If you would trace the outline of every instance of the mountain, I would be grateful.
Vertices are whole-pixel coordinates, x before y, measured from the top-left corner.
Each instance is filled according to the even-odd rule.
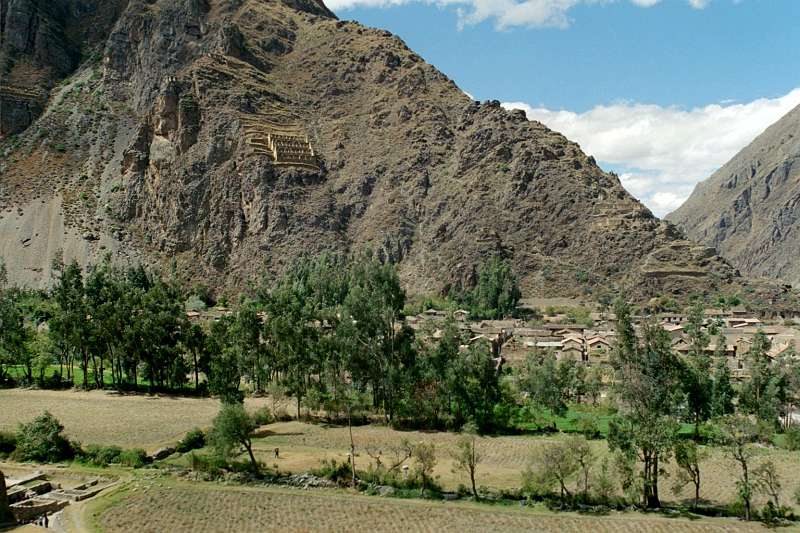
[[[698,185],[686,203],[667,217],[684,230],[690,238],[715,248],[746,275],[777,278],[793,284],[800,283],[800,212],[800,105],[761,135],[712,176]]]
[[[568,295],[619,289],[632,297],[739,290],[743,282],[736,271],[710,248],[684,239],[674,226],[660,220],[624,190],[617,176],[605,172],[573,142],[517,111],[506,111],[496,102],[476,103],[393,34],[338,19],[318,0],[0,0],[0,62],[2,70],[0,97],[0,249],[12,280],[34,286],[48,283],[52,258],[59,253],[87,264],[109,253],[119,262],[174,263],[182,276],[206,281],[222,290],[240,288],[262,269],[278,273],[300,255],[327,250],[373,250],[397,264],[410,292],[424,293],[471,285],[479,263],[496,254],[508,258],[521,278],[524,291],[532,295]],[[765,285],[763,298],[771,298],[782,289]]]

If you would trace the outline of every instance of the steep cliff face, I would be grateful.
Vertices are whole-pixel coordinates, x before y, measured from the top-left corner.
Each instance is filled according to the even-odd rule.
[[[387,32],[337,20],[318,0],[131,0],[106,37],[102,57],[86,60],[54,93],[41,117],[16,139],[3,142],[0,233],[5,257],[24,240],[35,258],[9,265],[13,276],[36,284],[46,278],[47,251],[60,247],[87,261],[111,250],[118,260],[175,261],[187,276],[203,278],[220,287],[238,287],[264,267],[278,273],[299,255],[328,249],[355,250],[369,247],[398,264],[411,291],[437,291],[473,282],[477,264],[496,253],[512,261],[529,294],[570,294],[620,286],[643,298],[657,293],[724,290],[739,282],[735,270],[707,247],[684,240],[674,227],[659,220],[624,190],[616,176],[604,172],[576,144],[518,112],[505,111],[497,102],[473,103],[454,83]],[[52,231],[33,221],[42,204],[50,208]]]
[[[42,112],[52,87],[75,70],[84,54],[90,53],[100,39],[104,40],[114,22],[127,4],[127,0],[0,0],[0,137],[18,133],[28,127]]]
[[[687,202],[667,217],[685,230],[691,238],[712,246],[748,275],[778,278],[794,284],[800,283],[800,264],[797,260],[800,255],[800,107],[797,107],[766,131],[728,163],[706,181],[698,185]]]

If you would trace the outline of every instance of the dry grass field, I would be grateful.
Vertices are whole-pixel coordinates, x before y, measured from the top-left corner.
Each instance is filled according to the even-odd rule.
[[[259,458],[269,465],[277,464],[282,471],[301,472],[318,466],[323,458],[347,461],[349,446],[349,434],[346,427],[330,427],[292,422],[274,424],[266,427],[267,436],[257,440],[255,445]],[[435,443],[438,463],[435,472],[445,489],[456,489],[459,483],[469,483],[465,475],[453,472],[451,455],[459,438],[457,434],[440,432],[397,431],[377,426],[354,427],[354,439],[356,447],[358,469],[365,468],[374,460],[364,451],[368,447],[373,454],[378,450],[383,452],[384,464],[392,458],[391,448],[405,438],[413,443],[423,441]],[[551,437],[516,436],[480,437],[477,442],[478,449],[483,458],[478,470],[477,484],[496,489],[512,489],[520,486],[521,476],[535,450],[544,444],[565,437],[556,435]],[[713,449],[710,456],[702,465],[701,497],[716,504],[727,504],[736,498],[736,465],[718,449]],[[794,491],[800,484],[800,453],[771,449],[759,452],[759,460],[772,460],[783,479],[782,504],[794,505]],[[674,476],[661,479],[661,496],[664,501],[688,500],[692,495],[688,487],[676,497],[671,490]],[[601,457],[609,453],[605,439],[592,441],[596,456]],[[273,450],[277,446],[280,450],[280,459],[275,460]],[[755,499],[761,505],[767,501],[762,498]],[[674,470],[674,465],[669,465],[668,470]]]
[[[366,532],[371,531],[402,532],[528,531],[551,532],[652,532],[656,533],[762,531],[761,526],[728,519],[706,519],[693,521],[635,514],[600,516],[584,516],[570,513],[552,514],[542,510],[521,509],[514,507],[494,507],[464,503],[447,503],[360,496],[336,491],[310,491],[264,488],[234,488],[216,484],[165,482],[147,483],[137,482],[123,492],[92,503],[88,509],[89,520],[100,532],[111,533],[135,531],[143,533],[177,533],[201,531],[245,533],[267,531],[295,532],[316,531]]]
[[[67,434],[85,444],[91,443],[129,447],[142,447],[150,451],[167,444],[175,444],[191,427],[207,427],[219,409],[217,400],[135,395],[120,395],[102,392],[15,390],[0,390],[0,430],[15,430],[19,422],[30,420],[45,410],[49,410],[65,425]],[[256,455],[267,465],[276,465],[284,472],[304,472],[319,466],[323,458],[346,461],[349,448],[349,435],[346,427],[283,421],[260,429],[262,437],[255,440]],[[397,431],[381,426],[354,427],[358,469],[365,469],[372,460],[366,452],[382,452],[384,464],[391,461],[393,448],[404,438],[413,443],[424,441],[435,442],[438,462],[435,472],[444,488],[452,490],[467,480],[463,474],[453,471],[451,454],[459,437],[453,433],[408,431]],[[513,489],[519,487],[521,474],[535,450],[544,444],[563,437],[500,436],[478,438],[478,449],[483,458],[478,470],[477,483],[493,489]],[[727,504],[735,499],[736,465],[716,449],[702,466],[702,498],[716,504]],[[800,483],[800,453],[766,449],[761,452],[761,460],[773,460],[782,479],[782,504],[794,505],[793,493]],[[662,478],[661,494],[663,501],[672,502],[691,497],[688,489],[676,497],[671,490],[672,478]],[[599,458],[608,453],[605,440],[597,440],[592,443]],[[268,403],[266,399],[247,400],[251,411]],[[272,450],[280,448],[280,458],[276,460]],[[760,505],[765,501],[761,497],[755,501]]]
[[[141,447],[151,451],[165,444],[173,444],[193,427],[209,425],[219,409],[219,402],[211,399],[182,398],[166,396],[122,395],[100,391],[86,392],[13,389],[0,391],[0,430],[16,430],[19,423],[30,421],[47,409],[65,425],[65,433],[72,439],[76,439],[85,444],[93,443],[126,447]],[[248,407],[255,408],[263,404],[266,400],[249,400]]]

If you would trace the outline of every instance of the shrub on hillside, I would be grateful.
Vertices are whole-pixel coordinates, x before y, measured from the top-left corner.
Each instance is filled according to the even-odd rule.
[[[176,450],[179,453],[185,453],[197,449],[203,448],[206,443],[206,437],[203,431],[198,428],[196,428],[189,431],[177,445]]]
[[[17,446],[13,455],[15,459],[26,461],[49,462],[56,462],[72,458],[75,452],[63,433],[64,426],[52,415],[47,411],[29,423],[20,425],[17,437]]]

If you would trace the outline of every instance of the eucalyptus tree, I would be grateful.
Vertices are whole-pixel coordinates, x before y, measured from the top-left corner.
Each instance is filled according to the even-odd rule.
[[[619,300],[616,306],[619,337],[612,361],[617,374],[616,391],[623,408],[623,414],[610,422],[609,446],[630,461],[636,459],[641,463],[642,503],[647,507],[660,507],[659,486],[659,475],[664,463],[670,458],[679,428],[677,414],[685,400],[681,384],[681,362],[672,350],[669,336],[659,324],[650,322],[642,326],[641,341],[637,338],[631,320],[630,307]]]

